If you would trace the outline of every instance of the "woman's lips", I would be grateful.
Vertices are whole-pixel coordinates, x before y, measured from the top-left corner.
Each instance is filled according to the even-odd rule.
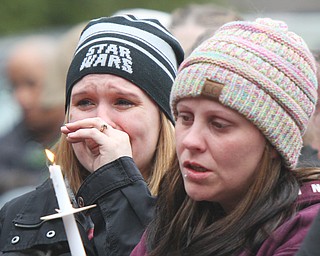
[[[207,171],[207,169],[203,167],[202,166],[195,163],[192,163],[186,162],[184,165],[185,168],[196,171],[197,172],[203,172]]]
[[[183,174],[184,178],[189,180],[192,181],[199,182],[204,180],[207,179],[211,172],[210,170],[194,162],[188,162],[188,161],[183,164]]]

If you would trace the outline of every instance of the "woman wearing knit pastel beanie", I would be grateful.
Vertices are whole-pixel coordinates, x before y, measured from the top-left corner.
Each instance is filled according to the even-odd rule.
[[[294,255],[298,249],[320,207],[320,169],[312,168],[296,168],[302,144],[302,136],[314,111],[317,99],[316,65],[313,57],[302,38],[290,31],[284,22],[264,18],[253,21],[238,21],[225,24],[210,38],[197,47],[181,65],[171,92],[171,106],[176,122],[176,139],[177,163],[164,177],[160,185],[155,217],[149,226],[137,247],[132,252],[131,256],[144,255],[188,255],[193,256],[216,255],[257,255],[261,256],[276,255]]]

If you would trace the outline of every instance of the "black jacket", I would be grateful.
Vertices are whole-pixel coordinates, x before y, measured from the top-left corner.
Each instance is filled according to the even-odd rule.
[[[87,255],[117,255],[122,256],[129,255],[133,248],[138,243],[143,232],[152,217],[155,199],[150,194],[144,180],[132,159],[128,157],[123,157],[102,167],[87,177],[80,188],[75,198],[80,206],[98,204],[93,209],[75,214],[75,216]],[[0,251],[5,255],[70,255],[69,249],[62,219],[58,219],[41,222],[40,217],[56,213],[58,206],[51,180],[49,179],[35,190],[13,200],[7,203],[0,211]],[[89,214],[94,224],[94,237],[90,242],[87,235],[90,223],[87,217]]]
[[[320,249],[320,245],[319,241],[320,237],[320,210],[317,216],[314,220],[311,227],[300,248],[296,256],[315,256],[319,255]]]

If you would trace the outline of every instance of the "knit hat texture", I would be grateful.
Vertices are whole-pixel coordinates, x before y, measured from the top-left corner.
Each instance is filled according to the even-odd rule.
[[[195,97],[201,95],[205,89],[205,82],[208,81],[221,84],[218,97],[220,103],[237,111],[258,127],[283,158],[287,167],[294,168],[297,164],[301,149],[303,144],[302,137],[306,130],[309,120],[315,109],[317,97],[316,63],[306,44],[300,36],[288,30],[288,26],[284,22],[267,18],[259,18],[252,22],[248,21],[241,21],[229,22],[216,31],[215,35],[204,42],[194,50],[191,54],[181,65],[171,93],[171,104],[173,115],[176,116],[176,104],[183,97]]]
[[[169,104],[169,98],[172,85],[177,73],[177,69],[184,57],[183,51],[179,43],[165,28],[158,20],[152,19],[139,19],[132,15],[119,15],[117,16],[107,17],[91,20],[81,33],[80,39],[72,61],[68,70],[66,86],[66,109],[70,102],[71,91],[75,83],[88,74],[111,74],[119,76],[133,83],[149,95],[172,122],[173,122]]]

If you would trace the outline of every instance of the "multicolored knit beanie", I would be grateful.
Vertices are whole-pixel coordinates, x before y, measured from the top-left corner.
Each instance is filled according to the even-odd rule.
[[[70,102],[70,97],[73,86],[82,78],[89,74],[112,74],[123,78],[135,84],[154,100],[159,107],[173,123],[169,103],[169,97],[172,85],[179,65],[183,61],[184,55],[183,49],[174,36],[156,19],[139,19],[132,15],[118,15],[110,17],[102,17],[98,19],[91,20],[83,30],[75,53],[67,74],[66,91],[66,109]]]
[[[219,102],[237,111],[258,127],[270,142],[278,151],[284,159],[287,167],[294,168],[297,164],[298,159],[303,144],[302,137],[305,131],[309,120],[314,111],[317,99],[317,89],[316,66],[314,58],[302,38],[290,31],[284,22],[261,17],[253,22],[247,21],[230,22],[218,29],[214,36],[204,42],[194,50],[188,58],[181,64],[171,92],[171,106],[173,114],[176,118],[176,104],[182,98],[203,95],[216,96]]]

